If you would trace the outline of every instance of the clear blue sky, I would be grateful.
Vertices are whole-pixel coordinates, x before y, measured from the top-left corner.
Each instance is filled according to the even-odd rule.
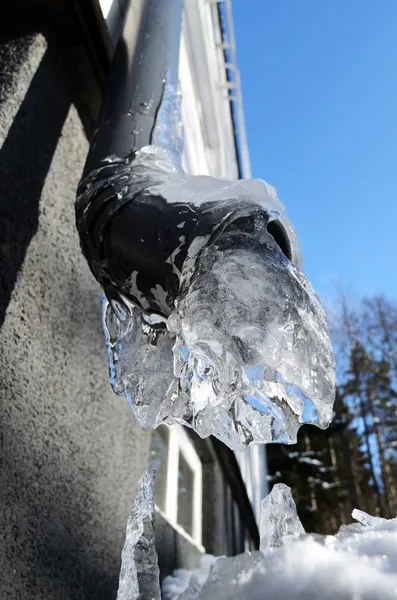
[[[303,252],[305,273],[321,296],[328,300],[332,297],[336,280],[360,296],[382,292],[397,299],[397,0],[232,0],[238,63],[241,75],[245,117],[253,177],[264,178],[276,187],[300,236]]]

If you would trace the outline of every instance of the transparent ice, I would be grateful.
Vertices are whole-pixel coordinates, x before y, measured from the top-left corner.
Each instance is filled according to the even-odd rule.
[[[279,548],[283,543],[285,536],[298,536],[305,533],[304,529],[297,514],[296,506],[291,493],[291,489],[283,483],[275,484],[270,494],[261,502],[260,539],[260,550],[265,551],[271,548]]]
[[[232,557],[221,557],[214,561],[212,568],[207,579],[200,589],[191,589],[190,586],[179,596],[178,600],[191,600],[210,599],[225,600],[247,598],[240,593],[244,590],[245,584],[252,577],[252,573],[259,567],[262,560],[262,555],[258,552],[248,552]]]
[[[125,543],[122,552],[122,561],[120,573],[117,600],[160,600],[159,572],[157,555],[155,547],[154,520],[154,506],[153,493],[155,481],[155,470],[146,470],[139,481],[136,499],[127,523]]]
[[[163,423],[179,422],[193,428],[202,438],[213,434],[233,449],[240,449],[252,443],[274,442],[295,443],[298,428],[305,422],[325,427],[331,422],[335,387],[335,369],[325,313],[316,294],[301,271],[301,257],[298,239],[273,188],[264,182],[255,180],[233,182],[206,177],[193,177],[183,174],[171,163],[165,149],[148,148],[142,150],[134,162],[134,173],[129,172],[130,191],[144,190],[169,202],[185,202],[193,206],[205,205],[207,214],[232,198],[234,210],[245,216],[255,214],[255,210],[267,211],[268,222],[251,220],[251,228],[230,226],[212,242],[208,236],[198,235],[191,241],[181,271],[175,266],[180,283],[180,293],[170,314],[167,293],[159,286],[153,291],[161,313],[169,317],[145,313],[145,301],[136,285],[137,272],[131,274],[131,293],[142,305],[138,308],[124,298],[104,304],[103,320],[110,364],[112,386],[115,392],[126,395],[142,427],[154,428]],[[287,233],[291,260],[281,250],[269,228],[276,220]],[[181,235],[181,248],[186,241]]]

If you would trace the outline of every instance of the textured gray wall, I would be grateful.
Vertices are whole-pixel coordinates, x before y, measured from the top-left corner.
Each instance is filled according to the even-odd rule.
[[[39,36],[29,41],[9,44],[0,55],[0,326],[0,411],[0,598],[14,600],[111,600],[116,594],[120,555],[127,516],[136,491],[136,483],[147,461],[149,437],[136,423],[126,401],[111,393],[100,319],[101,293],[81,255],[74,223],[74,194],[88,147],[79,118],[71,100],[61,54],[56,47],[46,48],[46,40]]]

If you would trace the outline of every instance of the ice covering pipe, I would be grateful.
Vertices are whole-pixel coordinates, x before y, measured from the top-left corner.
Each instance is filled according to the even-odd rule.
[[[177,86],[179,46],[182,6],[181,0],[134,0],[129,6],[123,31],[115,52],[107,89],[97,128],[92,140],[77,198],[76,217],[83,252],[95,277],[104,288],[109,299],[124,296],[146,311],[170,315],[180,289],[182,268],[187,257],[194,258],[205,243],[213,243],[223,231],[237,221],[242,230],[252,230],[259,219],[267,227],[287,257],[291,258],[298,245],[288,232],[294,233],[289,224],[269,216],[269,212],[257,198],[260,194],[251,194],[251,201],[242,203],[241,194],[234,194],[229,182],[208,178],[195,181],[185,175],[180,167],[181,141],[181,124]],[[180,192],[178,199],[168,192],[170,187]],[[202,186],[202,193],[197,196],[198,186]],[[193,182],[194,193],[188,191]]]
[[[214,435],[234,449],[254,443],[278,442],[294,444],[299,426],[308,422],[325,428],[331,420],[335,385],[335,368],[325,315],[316,294],[302,274],[299,240],[273,187],[260,180],[232,181],[185,174],[179,164],[181,121],[175,80],[179,27],[175,35],[180,6],[175,0],[141,1],[136,22],[128,15],[118,58],[130,67],[114,65],[105,104],[77,196],[76,217],[82,248],[93,273],[106,292],[103,319],[113,391],[127,397],[142,427],[155,428],[160,424],[177,422],[190,426],[202,437]],[[136,37],[127,53],[126,37],[129,28]],[[121,78],[119,86],[115,73]]]
[[[236,248],[244,247],[246,237],[258,238],[257,251],[260,251],[260,232],[266,229],[283,253],[300,269],[301,265],[300,247],[296,233],[285,213],[284,208],[271,187],[263,181],[228,181],[205,176],[189,176],[176,166],[169,151],[157,146],[146,146],[133,156],[122,159],[111,157],[103,162],[102,166],[89,173],[79,184],[76,210],[82,248],[93,273],[104,289],[109,300],[120,300],[122,296],[147,312],[153,312],[168,317],[173,311],[182,287],[189,286],[196,264],[196,259],[205,247],[216,243],[221,238],[230,233]]]

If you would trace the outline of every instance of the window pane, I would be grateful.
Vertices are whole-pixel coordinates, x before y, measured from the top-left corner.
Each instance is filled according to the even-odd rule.
[[[178,505],[177,520],[178,524],[182,526],[188,534],[193,535],[193,497],[194,473],[181,453],[179,453],[178,489]]]
[[[161,510],[165,511],[166,487],[168,455],[168,449],[169,433],[167,427],[160,426],[159,428],[153,431],[150,451],[151,463],[151,468],[155,469],[157,473],[155,492],[155,501],[157,505]]]

